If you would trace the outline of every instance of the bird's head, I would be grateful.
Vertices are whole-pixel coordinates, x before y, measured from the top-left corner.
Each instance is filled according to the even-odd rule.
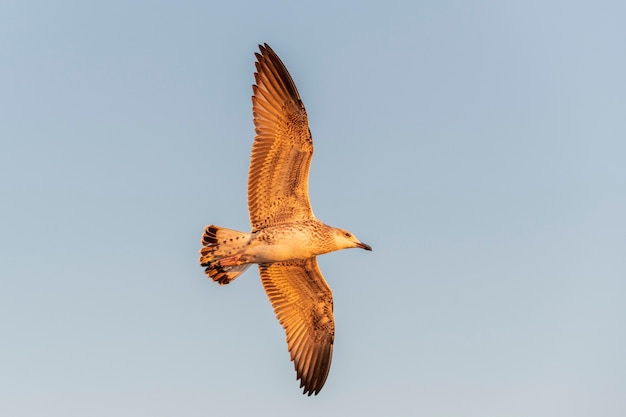
[[[361,242],[351,233],[346,230],[342,229],[334,229],[334,238],[338,249],[357,248],[366,249],[364,250],[372,251],[371,246]]]

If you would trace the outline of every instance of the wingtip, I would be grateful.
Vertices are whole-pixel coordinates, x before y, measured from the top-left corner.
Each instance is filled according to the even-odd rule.
[[[262,43],[264,44],[259,44],[258,47],[262,54],[264,54],[266,50],[274,52],[273,51],[271,47],[270,47],[268,43]]]
[[[306,388],[303,392],[303,395],[310,397],[313,395],[317,396],[317,395],[319,391],[315,390],[311,390],[307,391]]]
[[[318,395],[322,388],[322,386],[312,387],[307,387],[302,384],[300,388],[304,388],[303,391],[303,395],[305,395],[309,397],[313,395],[316,396]]]

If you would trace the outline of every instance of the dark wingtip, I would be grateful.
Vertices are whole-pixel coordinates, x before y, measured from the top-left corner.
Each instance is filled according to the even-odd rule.
[[[317,396],[321,389],[321,387],[313,389],[304,388],[303,395],[307,395],[309,397],[313,395]]]

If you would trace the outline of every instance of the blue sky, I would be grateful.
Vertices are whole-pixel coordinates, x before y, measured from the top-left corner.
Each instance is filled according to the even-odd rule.
[[[0,324],[0,414],[10,416],[334,415],[515,416],[622,416],[626,411],[626,256],[626,53],[626,7],[623,2],[492,1],[338,2],[137,2],[5,1],[0,8]],[[320,266],[334,293],[337,330],[332,370],[323,391],[314,399],[301,396],[280,328],[253,268],[226,288],[211,283],[197,264],[200,235],[206,223],[247,230],[246,179],[253,130],[250,98],[257,44],[268,42],[288,66],[307,108],[316,148],[309,182],[314,213],[328,224],[349,229],[375,251],[344,251],[319,257]]]

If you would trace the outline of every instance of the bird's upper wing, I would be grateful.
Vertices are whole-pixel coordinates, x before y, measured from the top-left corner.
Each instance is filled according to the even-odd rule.
[[[272,49],[267,44],[259,46],[261,53],[255,54],[257,59],[252,101],[256,135],[252,150],[248,179],[248,202],[252,231],[274,225],[313,218],[308,195],[308,176],[313,147],[306,111],[293,81],[284,65]]]
[[[334,336],[334,326],[332,294],[318,267],[316,257],[310,259],[259,265],[260,274],[264,288],[279,321],[285,330],[288,349],[305,394],[317,394],[324,385],[330,369]]]

